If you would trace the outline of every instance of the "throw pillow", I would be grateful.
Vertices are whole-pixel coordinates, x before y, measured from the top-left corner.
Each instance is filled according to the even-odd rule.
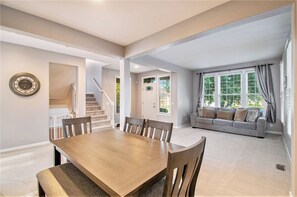
[[[246,121],[249,122],[256,122],[257,119],[259,115],[259,110],[257,109],[248,109],[246,117]]]
[[[203,117],[203,108],[198,108],[198,117]]]
[[[206,118],[212,118],[212,119],[216,118],[216,111],[215,110],[207,109],[203,109],[203,117]]]
[[[217,117],[218,119],[233,120],[234,112],[232,111],[218,111],[217,113]]]
[[[234,121],[237,121],[244,122],[248,111],[247,109],[237,109],[235,114]]]

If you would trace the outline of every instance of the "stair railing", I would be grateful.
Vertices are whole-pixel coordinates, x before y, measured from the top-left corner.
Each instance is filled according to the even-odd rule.
[[[115,113],[115,107],[114,103],[107,94],[101,87],[98,82],[97,82],[95,78],[92,79],[95,85],[99,91],[104,96],[103,99],[104,101],[104,97],[105,98],[107,102],[106,101],[106,105],[104,104],[104,107],[106,107],[107,115],[110,120],[112,128],[114,129],[115,127],[115,117],[114,119]],[[103,103],[105,102],[101,102]]]

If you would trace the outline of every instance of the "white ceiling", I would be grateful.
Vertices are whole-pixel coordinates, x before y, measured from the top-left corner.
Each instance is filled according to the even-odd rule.
[[[26,46],[54,52],[65,54],[92,60],[97,61],[100,65],[110,69],[119,70],[119,59],[112,58],[100,55],[90,52],[75,48],[52,42],[36,38],[7,31],[3,30],[0,30],[0,41]],[[141,66],[143,65],[137,65],[132,63],[130,67],[130,71],[133,73],[140,73],[149,71],[156,70],[156,68]]]
[[[136,1],[128,0],[120,0],[116,1],[106,0],[62,1],[40,0],[1,0],[1,4],[44,18],[79,30],[124,46],[132,43],[196,15],[226,2],[230,0],[204,1],[190,1],[186,0],[172,1],[154,1],[140,0]]]
[[[182,44],[161,51],[155,52],[150,55],[161,60],[184,67],[190,69],[199,69],[233,64],[254,61],[267,59],[281,57],[284,47],[290,31],[290,13],[289,12],[242,25],[216,33]]]

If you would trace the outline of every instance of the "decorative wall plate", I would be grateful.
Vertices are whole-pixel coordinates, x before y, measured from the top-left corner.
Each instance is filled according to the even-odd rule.
[[[17,95],[27,97],[27,96],[31,96],[35,94],[39,91],[40,87],[40,83],[37,77],[36,78],[33,74],[27,73],[18,73],[11,77],[10,81],[9,82],[9,86],[12,92]]]

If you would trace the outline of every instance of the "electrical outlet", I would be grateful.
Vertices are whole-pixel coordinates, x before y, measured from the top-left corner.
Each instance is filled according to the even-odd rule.
[[[271,123],[269,123],[269,127],[272,128],[273,126],[273,124]]]

